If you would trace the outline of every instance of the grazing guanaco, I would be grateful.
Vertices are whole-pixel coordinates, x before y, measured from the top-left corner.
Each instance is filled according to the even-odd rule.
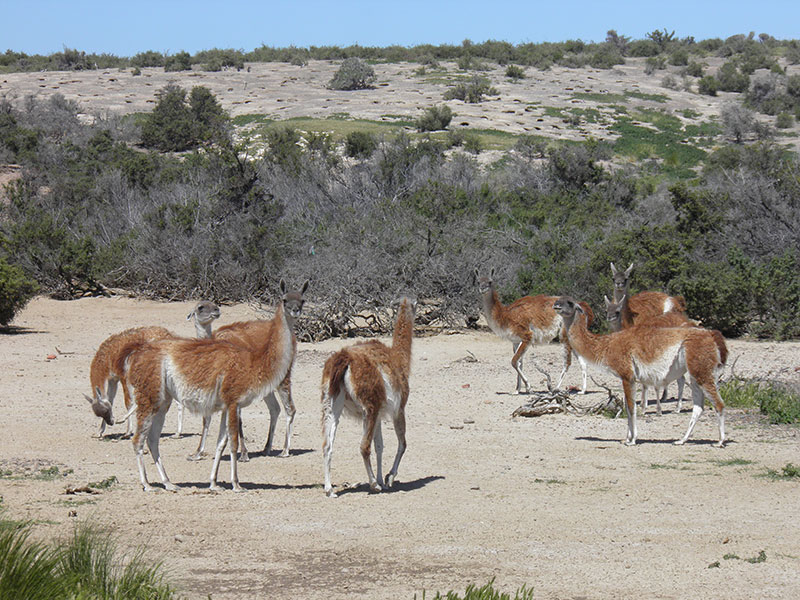
[[[621,378],[628,416],[628,429],[625,445],[636,444],[637,434],[633,386],[636,380],[648,386],[663,387],[688,371],[692,392],[693,410],[687,433],[675,444],[683,444],[689,438],[703,409],[704,395],[711,401],[718,415],[719,433],[718,447],[725,443],[724,422],[724,404],[719,395],[717,387],[718,374],[727,359],[727,348],[720,332],[691,327],[661,328],[632,328],[606,335],[593,334],[587,330],[587,317],[582,308],[574,299],[564,296],[554,303],[554,309],[562,315],[572,347],[589,362],[605,368]]]
[[[102,439],[106,425],[114,425],[113,404],[118,384],[122,382],[122,389],[126,409],[130,409],[131,403],[124,381],[124,374],[115,368],[122,349],[137,344],[174,337],[176,336],[165,328],[152,326],[129,329],[111,336],[102,342],[95,355],[90,366],[90,381],[94,398],[84,395],[90,403],[95,414],[102,419],[98,436]],[[211,324],[220,314],[219,307],[211,302],[200,300],[187,318],[194,318],[197,332],[200,338],[211,337]],[[126,423],[126,438],[132,434],[129,416],[124,419]],[[179,405],[179,415],[178,432],[182,426],[182,406]]]
[[[164,469],[159,452],[159,439],[165,416],[173,399],[180,401],[191,411],[206,416],[222,410],[220,430],[210,477],[210,489],[218,490],[217,477],[222,453],[230,439],[231,480],[233,491],[244,491],[238,480],[239,410],[276,390],[286,378],[293,359],[296,342],[293,327],[295,320],[301,313],[308,282],[304,283],[300,291],[288,291],[282,279],[280,285],[282,299],[272,320],[274,326],[264,331],[253,346],[245,346],[219,339],[189,340],[169,339],[131,347],[128,354],[120,360],[124,364],[129,391],[136,406],[137,423],[133,441],[141,483],[145,492],[153,489],[148,482],[144,465],[143,450],[146,441],[165,488],[172,491],[178,489],[170,481]]]
[[[512,342],[514,352],[511,362],[517,376],[515,393],[520,394],[523,383],[527,394],[531,388],[522,368],[523,357],[531,345],[550,343],[558,335],[563,345],[563,365],[556,388],[559,389],[571,364],[572,352],[569,341],[563,328],[563,320],[553,309],[553,304],[557,297],[542,295],[522,297],[508,305],[503,305],[493,285],[494,268],[488,277],[480,277],[476,269],[474,276],[482,299],[484,315],[491,330],[499,336]],[[581,394],[586,394],[588,374],[586,362],[578,354],[578,359],[582,372]],[[530,357],[536,369],[547,376],[549,386],[549,377],[543,369],[539,367],[534,358]],[[583,305],[587,315],[592,315],[589,305]],[[593,317],[589,316],[590,325]]]
[[[386,488],[392,488],[399,465],[406,448],[406,432],[405,409],[409,394],[409,377],[416,301],[404,297],[399,303],[391,348],[378,341],[371,341],[344,348],[333,355],[325,362],[322,378],[322,413],[323,435],[324,487],[327,496],[336,497],[331,484],[330,469],[333,444],[340,417],[344,410],[362,420],[363,430],[360,449],[372,491],[381,491],[384,483],[382,472],[383,439],[381,429],[381,417],[392,419],[398,443],[393,465],[385,480]],[[377,464],[377,480],[371,465],[370,447],[374,443]]]

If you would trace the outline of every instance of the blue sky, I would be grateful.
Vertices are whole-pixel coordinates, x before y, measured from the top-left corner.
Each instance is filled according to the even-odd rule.
[[[113,0],[0,0],[0,52],[10,49],[31,54],[50,54],[66,47],[90,52],[129,56],[148,49],[172,54],[179,51],[195,52],[213,48],[231,48],[249,51],[261,46],[360,45],[373,46],[458,43],[467,38],[477,42],[493,39],[517,43],[568,40],[603,41],[609,28],[638,40],[654,29],[675,30],[677,37],[694,36],[697,40],[749,32],[768,33],[779,39],[800,38],[800,0],[741,1],[665,0],[657,1],[549,0],[545,2],[497,0],[423,1],[289,0],[277,1],[139,0],[120,2]]]

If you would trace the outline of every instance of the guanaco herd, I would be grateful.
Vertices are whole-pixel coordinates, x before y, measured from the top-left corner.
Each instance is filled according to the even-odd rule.
[[[118,385],[122,386],[126,410],[126,435],[131,435],[143,490],[153,491],[147,479],[143,456],[145,441],[165,489],[174,491],[178,489],[168,478],[160,456],[159,441],[167,411],[174,399],[179,406],[177,436],[181,433],[184,407],[204,418],[199,448],[187,459],[202,459],[211,417],[216,411],[222,414],[210,477],[210,490],[218,490],[217,477],[222,454],[229,443],[232,490],[243,491],[238,478],[238,460],[249,461],[241,424],[241,410],[260,398],[266,403],[271,418],[264,453],[271,451],[277,420],[283,405],[287,431],[280,456],[289,456],[295,408],[291,392],[291,371],[298,348],[293,325],[302,312],[308,281],[292,291],[280,280],[281,300],[272,319],[232,323],[212,332],[212,324],[221,314],[212,302],[200,301],[186,319],[194,320],[197,339],[182,338],[161,327],[140,327],[112,335],[100,345],[90,367],[91,396],[86,396],[96,416],[102,419],[98,436],[102,437],[107,425],[114,425],[113,404]],[[626,446],[636,444],[637,434],[634,384],[642,383],[642,413],[647,409],[646,388],[655,388],[658,414],[669,383],[678,381],[678,409],[680,413],[685,374],[689,376],[693,408],[688,430],[675,444],[683,444],[690,437],[708,397],[718,414],[720,448],[725,442],[723,405],[716,383],[728,356],[725,341],[719,331],[705,329],[687,317],[684,298],[648,291],[629,296],[629,281],[633,264],[621,272],[611,263],[614,284],[613,299],[604,298],[612,334],[598,335],[588,331],[594,317],[589,305],[567,296],[526,296],[504,306],[493,285],[494,270],[487,276],[474,275],[488,325],[495,334],[513,343],[512,366],[516,375],[516,393],[531,391],[529,382],[523,371],[523,357],[531,345],[549,343],[558,336],[563,346],[563,364],[556,388],[560,388],[575,354],[582,369],[581,394],[586,393],[588,364],[599,366],[621,379],[627,412]],[[374,340],[351,345],[330,356],[324,364],[321,386],[324,490],[329,497],[336,497],[331,481],[331,457],[336,431],[343,411],[363,421],[360,450],[372,492],[393,487],[406,446],[405,408],[409,397],[409,376],[416,301],[404,296],[396,304],[397,311],[391,347]],[[397,439],[397,452],[391,469],[384,479],[382,469],[383,441],[381,419],[391,419]],[[370,447],[374,446],[378,473],[373,472]],[[534,366],[550,380],[549,375],[531,358]]]

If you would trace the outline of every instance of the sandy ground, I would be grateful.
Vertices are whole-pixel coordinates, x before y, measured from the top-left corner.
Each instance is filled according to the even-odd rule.
[[[188,416],[183,438],[173,439],[177,411],[171,409],[161,444],[165,467],[181,491],[145,494],[139,486],[132,446],[115,426],[109,439],[93,438],[99,424],[81,394],[89,392],[88,372],[93,353],[106,336],[132,326],[157,323],[187,336],[194,333],[186,318],[192,303],[158,303],[119,297],[61,302],[43,298],[34,299],[0,338],[3,367],[0,374],[0,496],[8,517],[34,520],[38,537],[66,536],[78,520],[109,524],[129,544],[147,543],[188,598],[412,598],[423,591],[458,589],[496,577],[496,587],[509,592],[526,583],[538,598],[796,598],[800,589],[800,521],[798,517],[798,483],[763,478],[767,470],[800,463],[798,429],[765,425],[759,418],[731,409],[728,418],[730,444],[722,450],[710,445],[718,436],[713,412],[703,414],[691,442],[681,448],[671,444],[688,425],[689,413],[675,414],[676,402],[669,401],[661,418],[652,412],[640,421],[640,445],[623,447],[625,420],[561,415],[513,419],[511,414],[525,399],[514,395],[509,345],[486,331],[418,338],[414,343],[410,401],[407,408],[409,448],[401,464],[396,491],[370,495],[357,445],[361,427],[354,420],[343,421],[334,447],[333,478],[341,497],[329,500],[322,491],[319,383],[325,357],[352,339],[300,345],[293,377],[297,414],[290,458],[262,455],[268,415],[262,403],[244,411],[245,436],[256,455],[239,469],[247,493],[236,494],[229,490],[229,463],[225,460],[220,471],[224,492],[206,492],[210,460],[195,463],[184,460],[199,440],[200,417]],[[730,346],[739,374],[791,373],[800,365],[800,343],[731,342]],[[67,496],[64,489],[113,477],[120,481],[98,495]],[[561,349],[554,344],[534,349],[543,365],[557,375]],[[219,325],[256,315],[250,306],[225,306]],[[51,481],[35,480],[30,473],[55,466],[64,474]],[[602,401],[606,393],[590,382],[590,394],[575,401],[587,405]],[[386,465],[391,463],[395,448],[391,427],[385,423]],[[581,371],[573,365],[567,384],[578,385]],[[149,478],[158,480],[151,460],[147,457]],[[608,376],[592,370],[598,381],[612,383]],[[764,550],[766,561],[746,563]],[[539,390],[542,379],[530,370]]]

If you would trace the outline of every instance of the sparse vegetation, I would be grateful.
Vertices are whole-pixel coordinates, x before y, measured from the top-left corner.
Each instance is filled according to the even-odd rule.
[[[334,76],[331,80],[328,85],[332,90],[343,90],[348,91],[366,89],[370,88],[375,81],[376,77],[374,70],[370,65],[358,58],[352,57],[344,60]]]
[[[532,600],[533,596],[533,589],[523,586],[515,592],[513,596],[508,593],[495,590],[494,585],[494,578],[490,582],[480,587],[478,587],[473,584],[468,585],[463,596],[454,591],[450,591],[445,594],[438,592],[430,600]],[[429,598],[423,590],[421,597],[422,600]]]
[[[483,100],[485,95],[497,95],[497,90],[491,86],[487,78],[479,76],[473,76],[467,83],[459,83],[447,90],[444,94],[444,100],[458,99],[468,103],[479,103]]]
[[[106,530],[84,524],[76,527],[71,539],[46,543],[31,541],[32,527],[30,523],[17,523],[0,514],[0,598],[24,598],[28,600],[70,600],[78,598],[102,598],[110,600],[167,599],[177,596],[174,587],[166,581],[161,564],[148,562],[142,549],[125,554]]]
[[[417,129],[421,132],[444,130],[448,127],[453,117],[453,113],[449,106],[445,105],[436,105],[426,109],[423,115],[418,118],[415,123]]]

